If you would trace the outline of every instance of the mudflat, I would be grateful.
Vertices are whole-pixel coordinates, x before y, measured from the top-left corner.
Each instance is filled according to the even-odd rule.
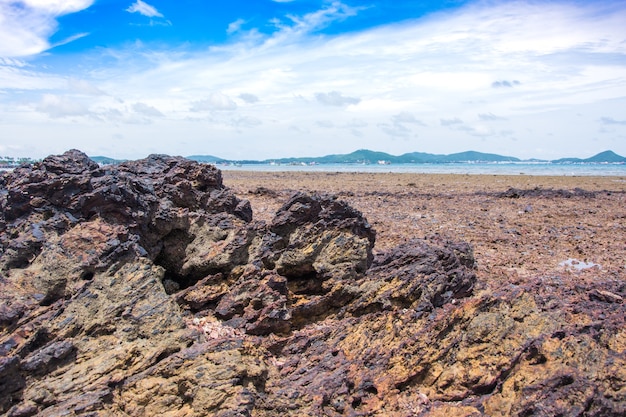
[[[497,284],[520,281],[526,277],[555,274],[575,276],[582,280],[601,278],[625,279],[626,273],[626,177],[598,177],[423,174],[371,173],[255,172],[222,170],[225,184],[239,196],[251,201],[254,219],[269,221],[277,210],[294,192],[302,191],[334,194],[362,212],[377,232],[375,251],[385,250],[410,239],[438,235],[454,241],[466,241],[472,245],[477,262],[477,274],[482,284]]]

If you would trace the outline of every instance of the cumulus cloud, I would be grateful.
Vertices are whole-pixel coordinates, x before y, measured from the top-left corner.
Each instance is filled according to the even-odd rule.
[[[84,116],[89,114],[89,110],[87,106],[80,102],[72,99],[68,97],[51,94],[45,94],[42,99],[36,107],[37,110],[46,114],[53,118],[60,118],[72,116]]]
[[[394,124],[406,123],[423,126],[427,126],[422,121],[417,119],[414,115],[410,113],[405,111],[406,112],[399,113],[391,117],[391,121],[392,120]]]
[[[226,29],[227,34],[232,34],[238,32],[241,28],[246,22],[244,19],[239,18],[228,25],[227,30]]]
[[[230,124],[237,128],[251,128],[256,127],[262,125],[262,121],[257,118],[250,116],[244,116],[240,117],[231,119]]]
[[[383,132],[392,137],[401,137],[405,138],[411,136],[412,132],[409,128],[401,124],[381,123],[377,125]]]
[[[93,5],[93,0],[23,0],[11,1],[1,0],[0,5],[0,56],[5,58],[12,57],[23,57],[37,54],[48,49],[52,46],[49,41],[50,37],[57,31],[58,25],[57,19],[61,16],[83,10]],[[83,34],[74,35],[59,43],[66,43],[87,35]]]
[[[457,118],[453,118],[451,119],[440,119],[440,124],[447,127],[456,125],[463,124],[463,122],[461,119]]]
[[[155,7],[146,3],[141,0],[135,0],[137,1],[127,8],[126,11],[130,13],[138,13],[144,16],[149,17],[160,17],[160,18],[164,17]]]
[[[410,124],[414,124],[422,126],[426,126],[423,122],[419,120],[412,114],[408,112],[402,112],[398,114],[391,117],[394,124],[403,124],[405,123]]]
[[[328,120],[319,120],[315,122],[316,125],[323,128],[331,128],[335,127],[334,123],[332,121]]]
[[[68,81],[68,89],[72,92],[77,94],[97,96],[106,94],[104,92],[86,80],[71,78]]]
[[[364,128],[368,126],[369,124],[364,120],[356,118],[353,118],[353,119],[346,123],[340,127],[352,129]]]
[[[493,130],[486,126],[482,125],[468,126],[464,125],[457,128],[457,130],[462,131],[472,136],[483,138],[492,136],[496,133]]]
[[[305,134],[309,134],[310,132],[311,131],[307,128],[302,126],[294,125],[290,125],[289,127],[289,131],[298,132],[296,133]]]
[[[611,117],[603,117],[599,119],[603,124],[610,125],[626,125],[626,120],[617,120]]]
[[[197,112],[208,111],[232,111],[237,109],[237,105],[231,98],[221,92],[211,93],[207,99],[196,101],[192,104],[191,111]]]
[[[243,93],[238,96],[238,98],[249,104],[251,104],[255,103],[259,101],[259,99],[256,95],[248,93]]]
[[[132,107],[134,111],[148,117],[164,117],[163,113],[154,107],[141,102],[136,102]]]
[[[486,113],[482,114],[479,114],[478,116],[480,120],[485,121],[502,121],[507,120],[507,118],[495,115],[492,113]]]
[[[492,88],[510,88],[521,85],[521,82],[517,80],[510,81],[506,80],[502,80],[500,81],[496,81],[491,84]]]
[[[332,91],[328,93],[315,93],[315,97],[317,101],[324,105],[329,106],[334,106],[341,107],[351,105],[355,105],[359,103],[362,99],[351,97],[344,97],[340,92],[336,91]]]
[[[381,123],[377,125],[381,130],[390,136],[395,137],[402,137],[406,138],[414,135],[414,131],[405,124],[427,126],[412,114],[408,112],[402,112],[391,117],[391,123]]]

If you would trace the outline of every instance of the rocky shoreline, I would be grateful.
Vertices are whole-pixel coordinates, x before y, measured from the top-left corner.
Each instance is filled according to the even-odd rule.
[[[625,180],[620,178],[558,178],[224,172],[183,159],[156,155],[110,167],[100,167],[76,150],[0,176],[0,414],[11,416],[101,415],[234,416],[317,415],[340,416],[500,416],[559,415],[620,416],[626,414],[625,254]]]

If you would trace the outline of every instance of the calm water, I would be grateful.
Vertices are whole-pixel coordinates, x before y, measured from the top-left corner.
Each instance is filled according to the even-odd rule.
[[[444,174],[472,174],[495,175],[525,175],[548,176],[611,176],[626,177],[626,164],[561,164],[539,163],[451,163],[449,164],[398,164],[384,165],[372,164],[368,165],[348,164],[291,165],[250,164],[236,165],[217,165],[219,169],[226,170],[258,171],[273,172],[344,172],[393,173],[421,173]]]

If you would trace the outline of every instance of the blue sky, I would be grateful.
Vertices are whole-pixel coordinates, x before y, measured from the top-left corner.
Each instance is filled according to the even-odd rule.
[[[0,155],[40,157],[78,147],[89,154],[138,159],[154,152],[178,155],[210,154],[232,159],[259,159],[346,153],[363,148],[399,154],[409,152],[451,153],[472,150],[530,158],[588,157],[608,149],[626,156],[626,1],[525,1],[257,0],[251,1],[165,0],[0,0]]]

